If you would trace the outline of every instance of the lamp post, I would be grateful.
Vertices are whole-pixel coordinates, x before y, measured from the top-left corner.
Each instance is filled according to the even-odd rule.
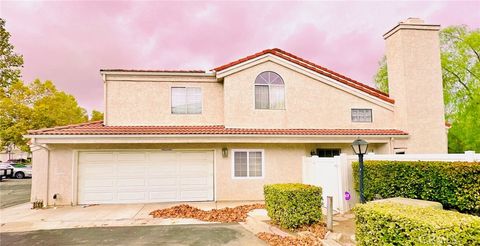
[[[364,170],[363,155],[367,152],[368,146],[368,142],[362,139],[356,139],[352,144],[352,148],[355,154],[358,155],[359,159],[359,181],[360,197],[360,201],[361,203],[365,203],[363,184],[364,182]]]

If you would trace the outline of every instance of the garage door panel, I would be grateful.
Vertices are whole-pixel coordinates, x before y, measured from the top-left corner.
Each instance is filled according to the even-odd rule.
[[[110,201],[114,199],[114,194],[111,192],[88,192],[90,193],[86,193],[83,197],[78,198],[87,202],[94,203],[105,201],[106,202]]]
[[[83,164],[85,165],[83,169],[80,170],[79,174],[82,175],[89,175],[87,176],[96,175],[113,175],[115,171],[115,166],[114,164],[110,164],[102,163],[100,164]]]
[[[80,204],[99,203],[169,202],[180,201],[200,201],[213,200],[213,151],[131,151],[115,151],[102,153],[88,152],[81,152],[79,158],[78,199]],[[103,158],[103,162],[94,159],[93,157]]]
[[[157,201],[161,202],[165,202],[176,201],[177,199],[177,192],[176,190],[174,191],[163,191],[153,192],[149,192],[149,200]]]
[[[151,152],[149,153],[149,157],[150,161],[155,162],[174,163],[178,162],[177,161],[177,152],[171,151],[161,151],[159,152]]]
[[[207,167],[209,166],[208,163],[182,163],[180,167],[180,171],[183,172],[205,172]]]
[[[177,164],[175,163],[172,164],[168,163],[163,163],[163,165],[158,165],[152,164],[154,165],[148,165],[146,168],[147,172],[152,175],[160,174],[169,175],[167,174],[174,175],[175,175],[177,171]]]
[[[121,162],[124,161],[145,161],[146,159],[146,153],[144,152],[122,152],[118,153],[118,158],[117,160]]]
[[[141,202],[146,200],[146,193],[144,192],[119,192],[118,195],[118,200],[121,201],[137,201]]]
[[[133,179],[129,178],[131,179],[118,179],[117,182],[117,186],[120,187],[132,187],[139,186],[143,187],[147,184],[146,183],[145,179],[141,178]]]
[[[207,185],[208,183],[208,178],[206,177],[192,177],[190,178],[181,178],[180,183],[180,184],[185,185]]]
[[[149,178],[148,181],[147,180],[149,186],[176,186],[177,184],[177,177],[172,177],[168,178]]]
[[[82,152],[79,158],[79,161],[83,163],[88,162],[98,162],[113,161],[114,159],[114,154],[111,152]]]
[[[96,179],[88,178],[90,179],[85,179],[79,182],[79,184],[83,187],[87,188],[92,187],[90,188],[101,187],[113,187],[115,184],[115,180],[111,179]]]

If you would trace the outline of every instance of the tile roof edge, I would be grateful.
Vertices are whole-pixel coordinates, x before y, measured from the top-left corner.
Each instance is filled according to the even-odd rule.
[[[362,87],[362,89],[356,87],[347,83],[341,82],[349,86],[362,91],[390,103],[394,103],[394,99],[390,98],[388,94],[358,81],[343,75],[330,69],[324,67],[312,62],[290,53],[278,48],[274,48],[270,49],[267,49],[237,60],[212,69],[212,71],[218,72],[247,61],[260,56],[267,54],[272,54],[280,57],[281,58],[286,59],[282,55],[286,56],[294,60],[293,62],[306,68],[312,70],[316,72],[313,68],[320,69],[324,74],[322,74],[336,80],[340,80],[342,79],[357,86]]]
[[[27,133],[29,134],[41,132],[46,132],[56,130],[60,130],[64,129],[73,128],[79,127],[87,125],[92,125],[102,123],[103,126],[103,120],[99,120],[97,121],[92,121],[74,124],[72,124],[61,126],[57,126],[48,128],[44,128],[33,130],[28,130]]]

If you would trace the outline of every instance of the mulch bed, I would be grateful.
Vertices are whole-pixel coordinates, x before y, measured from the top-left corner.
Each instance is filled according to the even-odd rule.
[[[257,237],[264,241],[271,246],[299,246],[322,245],[320,240],[324,238],[327,231],[325,223],[318,223],[308,226],[304,226],[300,228],[293,230],[294,233],[296,233],[296,236],[288,236],[286,237],[270,233],[263,232],[256,234]]]
[[[211,222],[231,223],[236,222],[244,222],[247,216],[247,213],[254,209],[261,209],[265,208],[265,204],[255,204],[238,206],[233,208],[214,209],[206,211],[191,206],[189,205],[184,204],[165,209],[161,209],[153,211],[149,214],[156,218],[191,218]]]
[[[262,240],[266,242],[268,245],[273,246],[308,246],[321,245],[321,242],[316,238],[312,236],[296,237],[291,236],[285,237],[270,233],[262,232],[255,235]]]

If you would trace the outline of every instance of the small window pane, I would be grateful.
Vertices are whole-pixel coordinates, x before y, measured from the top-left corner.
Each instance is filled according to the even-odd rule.
[[[370,109],[352,109],[351,114],[352,122],[372,122],[372,110]]]
[[[247,152],[234,152],[234,176],[237,177],[247,177]]]
[[[283,85],[284,83],[281,77],[277,74],[273,72],[269,72],[269,84],[272,84]]]
[[[269,107],[269,87],[266,85],[256,85],[255,88],[255,108],[258,109],[268,109]]]
[[[270,109],[283,109],[285,108],[284,97],[284,86],[270,86]]]
[[[262,175],[262,152],[249,152],[249,177],[261,177]]]
[[[173,87],[172,90],[172,110],[171,110],[173,114],[183,114],[187,113],[186,91],[186,88],[177,87]]]
[[[200,114],[202,111],[202,99],[201,88],[199,87],[190,87],[192,88],[187,88],[187,113],[190,114]]]
[[[200,87],[172,87],[171,93],[172,99],[172,105],[171,110],[172,114],[200,114],[202,111],[202,95]]]
[[[320,157],[332,157],[340,155],[340,149],[316,149],[317,156]]]

